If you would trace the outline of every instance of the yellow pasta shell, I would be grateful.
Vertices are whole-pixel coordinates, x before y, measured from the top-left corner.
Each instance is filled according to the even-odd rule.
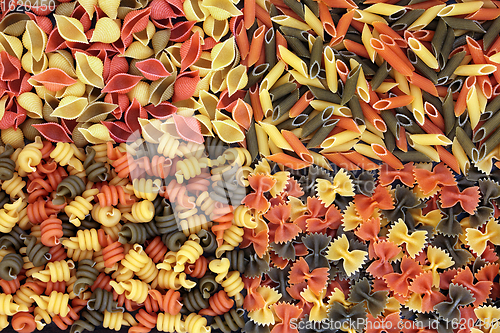
[[[112,43],[116,41],[120,38],[120,29],[117,23],[113,20],[107,17],[103,17],[97,21],[91,40],[93,42]]]
[[[183,9],[187,20],[200,22],[205,20],[208,15],[210,14],[209,10],[205,7],[200,4],[202,4],[201,0],[186,0],[183,4]]]
[[[177,69],[177,68],[172,62],[165,52],[162,52],[160,56],[158,58],[168,72],[171,73],[175,72]]]
[[[98,101],[88,105],[82,114],[78,117],[77,122],[88,122],[97,123],[106,119],[107,115],[117,108],[119,105]]]
[[[88,141],[92,144],[99,144],[109,142],[115,142],[111,139],[108,128],[107,127],[101,124],[94,124],[87,129],[85,128],[79,128],[79,130],[85,138]]]
[[[16,131],[14,128],[8,128],[6,129],[2,129],[0,133],[1,138],[3,142],[5,145],[10,144],[14,149],[20,148],[24,146],[24,136],[21,129],[19,127]]]
[[[135,41],[127,48],[124,54],[125,57],[129,57],[135,59],[140,59],[140,60],[148,58],[154,55],[154,51],[150,48],[149,47],[144,45],[140,42],[139,41]]]
[[[247,71],[246,67],[242,65],[238,65],[238,66],[230,70],[226,79],[229,96],[233,95],[237,90],[242,89],[247,85],[248,81]]]
[[[206,91],[209,89],[210,85],[211,74],[207,75],[200,80],[197,85],[194,93],[193,94],[194,97],[199,97],[199,93],[202,91]]]
[[[44,123],[44,120],[40,119],[32,119],[30,118],[25,121],[19,126],[23,132],[24,137],[28,140],[31,141],[35,141],[36,136],[40,136],[40,134],[38,130],[32,125],[36,124],[40,124]]]
[[[243,13],[229,0],[204,0],[201,5],[209,10],[210,15],[217,20],[226,20],[233,16],[239,16]]]
[[[26,22],[26,31],[23,36],[22,41],[26,49],[31,53],[33,57],[37,62],[40,61],[44,53],[47,42],[47,36],[34,21],[31,20]]]
[[[235,143],[243,141],[245,137],[244,133],[241,130],[237,123],[231,120],[227,120],[219,121],[215,120],[211,122],[215,131],[221,140],[227,143]]]
[[[199,102],[201,106],[199,110],[201,114],[202,114],[208,117],[212,120],[215,119],[216,109],[217,111],[217,105],[219,100],[218,97],[212,94],[207,91],[200,91],[199,96]]]
[[[176,44],[169,46],[166,50],[167,53],[169,57],[170,61],[175,67],[179,68],[181,67],[181,63],[180,48],[182,44],[180,43],[176,43]]]
[[[191,98],[173,103],[173,105],[174,105],[178,108],[177,113],[186,116],[192,116],[194,112],[194,111],[198,110],[201,106],[192,96]]]
[[[58,106],[51,114],[51,116],[70,120],[78,118],[83,112],[88,104],[87,98],[81,97],[72,96],[68,96],[63,98],[60,102]]]
[[[68,41],[77,42],[88,44],[87,36],[85,35],[83,26],[81,22],[75,18],[64,16],[54,14],[54,18],[55,17],[58,30],[62,38]]]
[[[145,46],[147,46],[154,35],[156,31],[156,29],[154,25],[151,21],[149,21],[146,28],[143,30],[139,32],[133,34],[134,38]]]
[[[41,119],[42,115],[43,104],[41,98],[34,93],[30,92],[26,92],[21,94],[17,97],[18,104],[27,111],[27,113],[30,118]]]
[[[59,50],[48,54],[48,68],[56,68],[60,69],[73,78],[77,78],[76,72],[74,67],[74,63],[72,55],[66,50]]]
[[[15,37],[7,35],[2,32],[0,32],[0,51],[6,51],[9,55],[14,56],[16,56],[20,60],[23,53],[23,46],[21,40]]]
[[[55,14],[65,16],[71,16],[71,15],[73,12],[77,3],[75,2],[77,1],[73,1],[71,2],[67,2],[61,3],[56,7]]]
[[[25,29],[26,22],[30,20],[29,16],[24,13],[12,12],[6,15],[5,15],[0,24],[0,30],[9,35],[18,37],[24,33]]]
[[[140,81],[137,85],[132,88],[127,94],[131,103],[135,97],[136,98],[140,105],[143,106],[147,105],[149,101],[149,84],[143,81]]]
[[[95,6],[97,5],[98,1],[96,0],[78,0],[78,2],[85,10],[89,15],[90,19],[92,19],[95,11]]]
[[[55,97],[59,98],[63,98],[69,96],[82,97],[86,92],[86,85],[78,79],[77,82],[56,92]]]
[[[0,120],[2,119],[5,113],[5,109],[6,103],[9,97],[8,95],[4,95],[0,100]]]
[[[156,31],[152,38],[152,46],[156,56],[167,47],[167,45],[170,39],[171,30],[170,29],[167,29],[163,30]]]
[[[118,14],[118,8],[120,4],[120,0],[98,0],[99,7],[108,17],[112,19],[116,19]]]
[[[42,85],[38,85],[40,86],[35,86],[35,90],[37,95],[41,98],[45,97],[48,95],[49,95],[53,96],[54,94],[55,93],[49,90],[44,86]]]
[[[195,115],[195,119],[196,117],[199,121],[201,126],[201,134],[205,136],[214,136],[212,130],[212,124],[210,118],[204,115],[200,114],[199,115]]]
[[[215,71],[214,71],[211,77],[210,84],[211,91],[215,93],[225,90],[227,87],[227,83],[226,78],[230,69],[231,68],[227,67],[221,70]]]
[[[228,66],[233,62],[235,55],[235,40],[233,36],[227,40],[214,46],[211,52],[212,66],[212,70],[218,70]]]
[[[92,56],[87,56],[86,54],[79,52],[75,52],[76,66],[76,73],[79,79],[84,83],[102,89],[104,86],[103,75],[103,71],[104,67],[102,62],[99,58]]]
[[[208,16],[204,22],[203,23],[203,28],[207,35],[212,37],[213,38],[217,41],[218,41],[228,33],[229,29],[229,24],[227,20],[217,20],[212,16]]]
[[[44,71],[48,68],[48,59],[46,55],[42,53],[42,57],[39,62],[35,60],[30,52],[26,52],[21,59],[21,65],[24,70],[29,73],[34,74],[38,74]]]
[[[211,53],[207,51],[203,51],[201,54],[199,59],[191,66],[190,65],[190,69],[199,71],[199,75],[200,77],[204,77],[208,75],[212,70],[211,67],[212,67],[211,58]]]

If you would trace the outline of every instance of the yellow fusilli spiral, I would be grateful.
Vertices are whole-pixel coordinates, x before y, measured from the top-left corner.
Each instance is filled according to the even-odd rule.
[[[52,313],[60,315],[64,318],[69,312],[69,308],[68,304],[69,300],[69,294],[64,294],[53,290],[49,296],[32,295],[31,298],[35,300],[35,301],[39,307]]]
[[[205,147],[203,144],[199,144],[194,142],[189,142],[181,144],[180,144],[177,150],[177,155],[181,157],[187,158],[194,157],[198,159],[199,159],[204,156]]]
[[[120,222],[122,215],[121,211],[117,208],[112,206],[103,207],[98,203],[91,207],[91,215],[93,219],[101,224],[106,227],[112,227],[116,225]]]
[[[28,311],[28,307],[27,306],[22,304],[23,305],[13,303],[13,296],[9,294],[0,293],[0,315],[6,315],[11,316],[18,312],[23,312]]]
[[[168,133],[164,133],[159,139],[159,141],[157,151],[158,153],[163,155],[166,157],[170,158],[174,158],[176,155],[177,150],[179,146],[180,142]]]
[[[137,198],[144,199],[151,201],[155,200],[162,185],[162,181],[159,179],[154,180],[150,179],[140,178],[142,179],[134,179],[132,185],[134,194]]]
[[[176,258],[176,264],[174,267],[174,272],[183,272],[185,268],[185,263],[194,264],[197,259],[203,254],[203,249],[199,243],[200,242],[199,237],[193,234],[189,236],[189,238],[181,247],[177,253]]]
[[[225,230],[223,236],[223,244],[217,248],[216,253],[216,257],[220,258],[225,251],[231,251],[241,243],[243,239],[244,229],[232,224],[229,229]]]
[[[43,144],[39,135],[35,138],[35,142],[29,144],[23,148],[19,155],[17,159],[20,167],[24,172],[29,173],[36,171],[36,166],[41,163],[42,156],[41,149],[43,148]]]
[[[131,300],[137,303],[142,303],[146,300],[150,286],[146,283],[139,280],[131,279],[126,281],[120,282],[111,281],[110,284],[112,287],[119,295],[124,294],[126,298]]]
[[[10,233],[12,229],[16,224],[19,220],[20,216],[19,211],[25,207],[26,203],[20,198],[11,204],[4,204],[4,208],[0,209],[0,232],[5,233]]]
[[[240,291],[244,288],[244,284],[239,272],[237,271],[232,271],[227,274],[226,278],[221,284],[224,289],[225,292],[231,297],[235,296],[240,293]]]
[[[218,259],[210,261],[209,266],[210,271],[216,274],[215,281],[220,284],[223,280],[228,274],[230,266],[230,262],[228,258],[224,258],[222,259]]]
[[[124,259],[121,260],[121,264],[126,268],[134,272],[137,272],[147,264],[148,258],[144,251],[142,246],[139,244],[134,244],[133,248],[126,254]]]
[[[70,260],[66,261],[62,261],[50,262],[46,264],[46,269],[38,272],[32,275],[34,279],[35,278],[44,282],[56,282],[69,281],[70,277],[71,270],[75,268],[74,262]]]
[[[169,267],[169,264],[165,263],[161,263],[156,266],[160,269],[157,279],[159,287],[165,289],[171,289],[178,290],[182,287],[187,289],[191,289],[196,286],[196,282],[186,279],[186,273],[182,272],[181,273],[170,270],[164,269]]]
[[[26,182],[21,178],[17,172],[15,172],[13,176],[14,177],[9,180],[5,181],[2,183],[2,190],[3,190],[8,194],[9,194],[11,198],[25,198],[25,195],[23,191],[24,187],[26,187]]]
[[[116,271],[114,273],[113,271],[112,277],[115,281],[120,282],[121,282],[132,279],[134,276],[134,272],[127,268],[122,265],[123,264],[118,263],[118,267]]]
[[[85,229],[87,230],[78,230],[76,237],[70,237],[70,239],[62,241],[63,246],[73,249],[77,249],[91,251],[89,250],[96,251],[101,251],[101,246],[98,239],[97,229],[89,229],[91,230]]]
[[[111,313],[106,310],[104,312],[103,327],[106,328],[112,329],[118,331],[120,330],[122,325],[124,322],[124,313],[122,312],[115,312]],[[125,324],[127,324],[126,322],[125,320]]]
[[[195,313],[190,313],[185,320],[185,328],[187,333],[210,333],[211,331],[211,327],[207,327],[207,319],[204,317]]]
[[[13,300],[16,304],[21,305],[25,305],[23,306],[29,307],[33,304],[34,300],[30,297],[32,296],[38,294],[30,288],[29,285],[22,285],[16,292],[14,296],[13,295]]]
[[[92,259],[93,257],[93,251],[81,250],[79,248],[75,249],[69,248],[68,247],[67,252],[68,257],[75,261],[80,261],[84,259]]]
[[[207,221],[207,217],[205,215],[201,215],[197,214],[198,210],[196,208],[190,209],[184,209],[181,207],[177,207],[177,217],[179,220],[178,224],[185,235],[188,236],[192,234],[196,234],[202,229],[207,230],[211,227],[213,223],[211,221]]]
[[[258,224],[256,220],[254,215],[252,213],[251,209],[243,205],[239,205],[234,211],[234,222],[237,226],[246,228],[250,229],[254,229],[256,228]]]
[[[157,319],[157,326],[156,326],[158,331],[171,333],[178,332],[185,332],[185,323],[181,319],[181,315],[180,313],[176,315],[172,315],[168,313],[159,313]]]
[[[197,198],[195,203],[198,208],[199,209],[204,212],[205,215],[210,217],[215,207],[215,203],[216,201],[211,198],[208,191],[204,191]]]
[[[78,151],[77,147],[72,144],[68,143],[58,142],[55,149],[50,153],[50,157],[54,159],[58,163],[62,166],[70,165],[80,172],[84,170],[82,162],[74,155]]]
[[[177,161],[176,168],[175,176],[178,183],[182,183],[186,180],[193,178],[201,174],[203,169],[209,165],[209,160],[206,158],[202,158],[198,159],[193,156],[191,157]]]
[[[154,206],[152,202],[148,200],[143,200],[132,205],[131,213],[122,214],[123,218],[131,222],[138,223],[145,223],[149,222],[153,219],[155,212]]]
[[[34,317],[36,324],[38,330],[42,330],[45,326],[46,325],[51,323],[52,321],[51,317],[47,310],[44,310],[39,307],[35,307],[34,312]]]
[[[97,189],[91,189],[83,192],[81,196],[75,197],[73,201],[68,204],[64,209],[69,218],[69,222],[78,227],[81,225],[81,221],[89,214],[93,207],[92,200],[93,202],[94,196],[100,191]]]

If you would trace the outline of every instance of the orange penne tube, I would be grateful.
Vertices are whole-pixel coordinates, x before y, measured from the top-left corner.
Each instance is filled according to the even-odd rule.
[[[423,90],[435,96],[439,95],[435,86],[433,82],[426,78],[416,73],[414,73],[410,78],[409,76],[408,81]]]
[[[484,75],[482,76],[478,76],[477,78],[477,82],[482,92],[488,100],[489,99],[492,97],[493,89],[491,81],[489,76]]]
[[[445,125],[444,120],[441,114],[434,105],[426,101],[424,104],[424,109],[426,113],[426,114],[432,122],[434,124],[438,127],[443,131],[445,130]]]
[[[296,117],[303,112],[314,98],[314,96],[310,90],[307,91],[307,92],[303,94],[299,100],[293,105],[289,112],[289,116],[292,117]]]
[[[343,168],[350,171],[359,170],[360,168],[354,163],[347,158],[343,156],[339,153],[328,153],[323,155],[324,156],[330,161],[336,165],[340,168]]]
[[[488,59],[490,58],[486,58],[486,63],[491,64],[495,66],[496,66],[497,70],[495,71],[494,71],[493,75],[497,82],[500,82],[500,64],[494,62],[490,60]],[[499,39],[500,41],[500,38],[498,38]]]
[[[287,46],[287,42],[285,38],[280,32],[276,30],[275,32],[276,34],[276,53],[278,54],[280,45],[286,48],[288,48]]]
[[[375,110],[383,110],[392,109],[398,107],[402,107],[407,105],[413,102],[414,98],[414,96],[410,95],[404,95],[400,96],[383,99],[381,99],[372,105]]]
[[[344,45],[347,50],[365,58],[369,59],[370,57],[365,47],[361,44],[355,42],[351,40],[345,39],[344,41]]]
[[[267,27],[265,28],[270,28],[272,27],[272,23],[270,15],[268,11],[258,5],[256,5],[255,8],[255,15],[258,20],[264,25]]]
[[[349,74],[349,70],[346,64],[341,60],[337,59],[336,62],[336,68],[339,76],[343,83],[345,83],[348,75]]]
[[[257,84],[252,87],[251,86],[249,90],[250,96],[250,100],[254,115],[255,121],[258,122],[262,121],[262,120],[264,116],[259,96],[259,88]]]
[[[399,138],[396,138],[396,146],[401,150],[404,152],[406,152],[408,151],[407,144],[406,136],[406,132],[403,126],[400,126]]]
[[[387,130],[387,126],[384,121],[381,117],[370,104],[363,102],[365,101],[360,101],[360,103],[365,119],[381,132],[385,132]]]
[[[235,31],[235,36],[237,45],[240,52],[241,60],[245,60],[248,55],[250,46],[248,38],[247,31],[244,26],[244,22],[242,20],[238,25]]]
[[[311,165],[312,163],[307,162],[284,153],[278,153],[265,157],[268,159],[277,163],[279,163],[285,166],[293,169],[296,170],[302,169]]]
[[[350,151],[348,152],[342,153],[342,156],[346,158],[358,166],[362,169],[367,170],[374,170],[379,168],[379,165],[371,160],[365,156],[356,151]]]
[[[282,130],[281,134],[282,134],[285,139],[289,144],[292,148],[295,153],[304,161],[311,163],[313,163],[313,156],[300,140],[300,139],[295,136],[295,134],[290,131],[286,130]]]
[[[481,46],[478,42],[468,36],[466,38],[467,46],[473,61],[476,64],[485,64],[486,62],[484,55],[483,50]]]
[[[330,7],[335,8],[342,8],[353,9],[358,8],[358,7],[354,1],[350,0],[323,0],[324,3]]]
[[[424,122],[421,126],[422,129],[428,134],[444,134],[442,130],[428,119],[424,118]]]
[[[471,76],[466,79],[464,84],[459,94],[455,104],[454,110],[457,117],[459,116],[465,111],[466,107],[466,103],[467,95],[470,89],[475,85],[476,81],[476,77],[475,76]]]
[[[415,70],[414,66],[413,65],[407,57],[407,56],[401,49],[397,44],[394,39],[390,36],[385,34],[380,34],[379,39],[387,46],[413,71]]]
[[[344,38],[345,34],[346,34],[349,27],[353,18],[354,13],[353,9],[342,16],[339,21],[336,28],[337,30],[337,36],[331,40],[330,44],[328,45],[333,46],[339,44]],[[345,0],[348,1],[353,1],[351,0]],[[334,0],[332,1],[336,1],[338,0]],[[357,5],[356,7],[353,8],[357,8]]]
[[[324,2],[320,2],[318,3],[319,9],[319,16],[321,21],[323,25],[323,29],[331,36],[334,37],[337,35],[337,31],[335,27],[334,23],[327,6]]]
[[[245,0],[244,3],[243,12],[244,16],[243,19],[245,24],[245,28],[248,30],[254,24],[256,13],[256,1],[254,0]]]
[[[373,151],[377,156],[381,158],[381,160],[394,169],[401,169],[404,167],[400,160],[390,152],[387,149],[387,148],[379,144],[373,143],[371,146]]]
[[[263,48],[264,39],[265,35],[265,26],[261,26],[254,32],[253,37],[250,46],[247,62],[246,66],[249,67],[253,66],[259,59],[261,55],[261,52]]]
[[[464,18],[471,20],[483,21],[487,21],[494,20],[500,16],[500,8],[480,8],[479,10],[474,13],[470,14]]]
[[[377,22],[373,22],[373,26],[379,33],[380,34],[385,34],[393,38],[396,43],[401,47],[406,48],[407,44],[406,40],[402,37],[386,24],[382,22],[376,21]]]
[[[405,62],[395,54],[392,50],[379,40],[373,37],[370,41],[371,46],[376,50],[379,55],[387,61],[394,69],[400,73],[405,76],[410,76],[413,74],[413,70],[407,66]]]
[[[425,41],[432,41],[432,39],[435,33],[434,31],[424,30],[420,30],[413,32],[413,37],[422,42]]]
[[[337,119],[339,120],[336,125],[336,127],[342,128],[348,130],[362,134],[358,126],[353,118],[342,117],[338,116],[333,116],[329,118],[332,119]]]
[[[459,164],[455,156],[452,154],[442,146],[435,146],[436,150],[438,153],[441,161],[442,161],[447,165],[460,176],[461,172]]]

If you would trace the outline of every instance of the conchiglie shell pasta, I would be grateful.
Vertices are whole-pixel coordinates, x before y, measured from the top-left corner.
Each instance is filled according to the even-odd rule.
[[[227,87],[227,83],[226,79],[230,69],[231,68],[227,67],[221,70],[215,71],[214,71],[212,75],[211,74],[210,87],[211,91],[216,93],[225,90]]]
[[[81,22],[75,18],[59,15],[54,15],[59,33],[63,39],[69,41],[83,43],[88,44],[87,36],[85,35],[83,26]]]
[[[65,50],[59,50],[53,53],[48,53],[48,59],[49,63],[48,64],[49,68],[58,68],[62,70],[71,77],[76,78],[77,76],[75,71],[73,58],[69,52]]]
[[[120,38],[120,28],[118,24],[113,20],[107,17],[103,17],[97,21],[91,40],[93,42],[112,43],[116,41]]]
[[[16,131],[14,128],[8,128],[6,129],[2,129],[0,133],[1,138],[3,142],[5,145],[9,144],[14,148],[16,149],[24,146],[24,136],[22,131],[19,127]]]
[[[148,58],[154,55],[154,51],[150,48],[149,47],[144,45],[140,42],[139,41],[135,41],[127,48],[124,54],[125,57],[127,57],[140,60]]]
[[[40,28],[35,22],[30,20],[26,24],[26,31],[23,35],[22,41],[24,46],[32,55],[35,60],[39,62],[44,54],[44,52],[47,42],[47,35]]]
[[[194,93],[193,94],[194,97],[199,97],[200,90],[201,91],[206,91],[209,89],[210,85],[211,78],[212,74],[210,73],[201,79],[198,83]]]
[[[230,70],[228,74],[226,79],[229,96],[230,96],[236,92],[237,90],[242,89],[247,85],[248,81],[247,71],[246,67],[242,65],[238,65],[238,66]]]
[[[18,38],[4,34],[3,32],[0,32],[0,51],[6,51],[9,55],[14,56],[16,56],[20,60],[23,53],[23,47],[22,43]]]
[[[98,101],[88,105],[82,114],[78,117],[77,122],[88,122],[97,123],[106,119],[108,114],[115,110],[119,105]]]
[[[199,75],[200,77],[204,77],[208,75],[208,74],[212,72],[212,68],[211,53],[207,51],[203,51],[201,54],[199,59],[192,65],[190,67],[191,70],[197,70],[199,71]]]
[[[183,9],[187,20],[200,22],[205,20],[210,13],[208,9],[204,6],[202,5],[202,1],[200,0],[186,0],[183,4]]]
[[[74,84],[58,91],[56,92],[55,97],[59,98],[63,98],[69,96],[82,97],[86,92],[86,85],[82,82],[80,80],[76,80],[78,81]]]
[[[172,73],[177,70],[177,68],[172,62],[165,52],[164,53],[163,51],[159,57],[160,62],[162,63],[166,70],[170,73]]]
[[[35,94],[31,92],[25,92],[18,96],[17,100],[20,106],[26,110],[28,115],[30,118],[41,119],[42,115],[43,103],[40,97]]]
[[[170,61],[175,67],[179,68],[181,67],[181,63],[180,48],[182,44],[181,43],[177,43],[171,46],[169,46],[166,50],[166,51],[169,57]]]
[[[230,17],[242,15],[242,12],[236,7],[232,1],[228,0],[204,0],[200,6],[207,8],[209,12],[212,17],[220,21],[229,19]]]
[[[6,103],[9,97],[7,94],[0,99],[0,119],[4,117],[5,111]]]
[[[235,55],[235,41],[234,37],[232,37],[222,43],[218,44],[214,46],[211,52],[212,66],[212,70],[218,70],[223,68],[229,65],[233,62]]]
[[[134,38],[145,46],[147,46],[156,32],[156,29],[154,25],[151,21],[149,21],[146,28],[143,30],[133,34]]]
[[[75,9],[76,3],[77,5],[76,1],[72,1],[74,2],[65,2],[60,4],[56,7],[55,14],[65,16],[71,16],[71,15]]]
[[[23,13],[12,12],[4,16],[0,24],[0,30],[9,35],[14,36],[18,36],[22,35],[25,31],[26,22],[30,20],[29,16]]]
[[[35,75],[40,73],[44,71],[48,68],[48,59],[47,57],[44,53],[41,58],[40,61],[36,61],[32,56],[30,52],[26,52],[21,59],[21,65],[23,69],[27,72]]]
[[[108,17],[112,19],[116,19],[118,14],[118,8],[120,4],[120,0],[98,0],[99,7]]]
[[[94,124],[87,129],[83,128],[80,128],[79,130],[85,138],[88,141],[92,144],[99,144],[109,142],[113,142],[113,141],[110,136],[108,129],[104,125],[100,124]]]
[[[88,14],[91,20],[93,17],[93,15],[95,11],[95,7],[98,3],[98,1],[96,0],[78,0],[78,2],[85,10]]]
[[[227,20],[221,20],[223,21],[217,20],[212,16],[208,16],[204,22],[203,23],[203,29],[206,33],[209,36],[215,39],[217,42],[228,33],[229,29],[229,24]]]
[[[214,130],[221,140],[227,143],[235,143],[243,141],[245,137],[244,133],[241,130],[238,124],[231,120],[226,120],[220,121],[214,120],[212,122]]]
[[[174,85],[177,75],[176,71],[169,76],[153,82],[151,84],[149,87],[149,102],[156,106],[162,102],[168,100],[173,96],[174,90]]]
[[[87,98],[81,97],[71,96],[67,96],[62,99],[59,104],[57,108],[52,112],[51,116],[70,120],[78,118],[83,112],[88,104]]]
[[[218,101],[219,101],[218,97],[212,94],[207,91],[200,91],[199,98],[199,103],[201,104],[201,108],[199,109],[200,113],[208,117],[212,120],[215,119]]]
[[[151,43],[152,46],[156,56],[167,47],[167,45],[170,39],[171,30],[170,29],[166,29],[164,30],[160,30],[156,32],[155,33],[152,38]]]
[[[135,97],[141,106],[144,106],[148,104],[149,100],[149,84],[143,81],[140,81],[137,85],[132,88],[127,94],[128,97],[131,102]]]
[[[104,68],[102,62],[98,57],[88,56],[86,54],[79,52],[75,52],[76,66],[76,73],[80,81],[86,84],[91,85],[98,88],[104,88],[103,73]]]
[[[195,115],[195,117],[199,120],[201,127],[201,134],[205,136],[213,136],[212,125],[210,118],[204,115],[200,114],[199,115]]]

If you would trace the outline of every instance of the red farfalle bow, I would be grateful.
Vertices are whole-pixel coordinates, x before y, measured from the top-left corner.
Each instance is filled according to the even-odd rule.
[[[320,220],[320,221],[316,223],[322,223],[320,219],[318,218],[325,216],[327,210],[326,208],[319,198],[313,197],[307,197],[307,213],[297,218],[294,223],[300,227],[303,231],[307,231],[307,226],[309,222],[314,223],[312,219]]]
[[[387,186],[393,183],[396,179],[400,181],[407,186],[413,187],[415,181],[414,176],[414,170],[413,161],[405,164],[403,169],[398,170],[394,169],[388,165],[384,164],[380,167],[379,178],[379,183],[383,186]]]
[[[433,280],[433,276],[431,271],[428,271],[421,274],[414,279],[412,283],[408,289],[413,292],[417,294],[425,294],[422,298],[421,309],[422,312],[427,312],[432,311],[435,305],[447,299],[443,294],[436,290],[432,290]]]
[[[305,300],[302,296],[301,293],[303,291],[307,288],[307,282],[300,282],[302,283],[295,284],[288,287],[286,287],[286,289],[289,294],[293,299],[298,300],[297,306],[303,310],[303,314],[309,314],[310,311],[313,305]]]
[[[356,194],[354,198],[354,202],[356,206],[358,212],[361,217],[365,221],[372,215],[374,211],[377,207],[383,210],[387,210],[394,209],[394,203],[392,198],[388,189],[380,185],[375,188],[374,194],[370,197],[362,194]]]
[[[375,258],[374,245],[380,239],[378,235],[380,231],[380,217],[371,218],[363,223],[361,225],[358,229],[353,232],[361,239],[369,243],[369,258],[371,259]]]
[[[295,318],[295,322],[302,313],[302,309],[296,305],[294,305],[287,303],[277,303],[273,305],[275,313],[281,320],[281,322],[275,325],[271,331],[271,333],[298,333],[297,327],[292,327],[291,323],[292,323]]]
[[[464,268],[458,271],[458,272],[452,280],[452,283],[456,283],[465,287],[472,292],[475,299],[473,305],[477,307],[484,303],[487,299],[490,293],[491,288],[493,283],[490,281],[480,281],[474,284],[474,278],[472,273],[469,267]]]
[[[402,273],[391,273],[384,275],[384,279],[386,283],[392,290],[401,295],[406,296],[408,293],[409,284],[410,286],[409,280],[414,278],[423,272],[422,268],[417,262],[410,258],[405,255],[402,259],[400,266]]]
[[[333,204],[329,206],[324,218],[324,219],[313,218],[307,219],[307,231],[311,233],[326,233],[327,229],[331,229],[336,230],[342,223],[342,215],[339,209]]]
[[[495,299],[499,297],[500,295],[500,286],[498,282],[493,282],[496,277],[500,269],[500,265],[498,264],[489,264],[485,266],[484,266],[475,273],[475,278],[479,281],[489,281],[493,283],[491,291],[491,297],[489,298]]]
[[[448,186],[452,186],[456,185],[456,181],[451,170],[442,162],[434,167],[433,171],[429,171],[425,169],[415,168],[414,173],[415,179],[422,191],[424,195],[430,194],[438,185]]]
[[[479,187],[477,186],[467,188],[460,192],[460,189],[456,186],[446,186],[441,189],[440,199],[442,207],[445,208],[453,207],[457,202],[460,202],[461,207],[468,213],[472,215],[476,209],[480,199],[480,194]]]
[[[300,283],[307,280],[307,284],[313,293],[320,296],[320,293],[325,287],[328,280],[329,273],[328,272],[329,268],[324,267],[315,269],[311,272],[307,263],[303,257],[295,262],[291,268],[289,275],[289,282],[291,285]]]
[[[269,190],[276,184],[276,180],[269,175],[259,174],[248,176],[248,180],[251,187],[255,192],[249,194],[243,199],[242,203],[248,207],[260,211],[267,211],[270,205],[263,193],[270,191]]]
[[[244,286],[247,291],[247,294],[244,299],[243,308],[248,311],[255,311],[261,309],[265,306],[265,301],[261,294],[256,291],[261,284],[261,276],[254,278],[243,277]]]
[[[269,209],[269,211],[263,216],[270,221],[269,228],[269,236],[271,241],[276,243],[280,243],[287,242],[292,240],[301,232],[301,228],[297,225],[290,221],[291,207],[292,206],[284,204],[286,205],[276,205]]]
[[[374,243],[373,248],[375,256],[379,258],[379,259],[373,261],[367,269],[367,270],[373,277],[381,278],[385,275],[393,272],[393,268],[390,262],[390,259],[394,258],[401,252],[401,248],[392,242],[386,241]]]
[[[245,248],[253,244],[254,249],[257,255],[262,258],[265,253],[266,253],[269,242],[268,229],[260,230],[256,234],[255,229],[251,229],[245,228],[244,231],[244,236],[242,241],[240,245],[241,248]]]

